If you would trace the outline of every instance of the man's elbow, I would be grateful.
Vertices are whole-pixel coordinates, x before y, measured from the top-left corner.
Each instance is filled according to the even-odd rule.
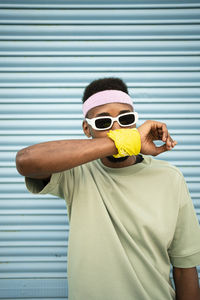
[[[20,175],[21,174],[23,176],[28,176],[28,167],[30,159],[29,158],[27,154],[24,150],[25,149],[23,149],[18,152],[17,151],[16,158],[16,168]]]

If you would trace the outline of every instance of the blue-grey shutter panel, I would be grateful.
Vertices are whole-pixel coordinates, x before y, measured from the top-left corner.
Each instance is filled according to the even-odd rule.
[[[109,76],[121,77],[127,83],[136,108],[140,115],[139,125],[148,119],[155,119],[166,123],[172,136],[179,142],[173,151],[162,154],[157,158],[167,160],[180,168],[186,178],[198,217],[200,218],[200,80],[200,1],[159,0],[125,0],[89,1],[39,0],[32,1],[20,0],[0,0],[0,156],[0,299],[52,299],[56,300],[67,299],[67,244],[69,228],[65,201],[48,195],[39,196],[28,193],[24,184],[24,179],[15,170],[15,155],[18,150],[29,145],[46,141],[65,139],[84,138],[81,127],[82,118],[81,99],[84,87],[94,79]]]

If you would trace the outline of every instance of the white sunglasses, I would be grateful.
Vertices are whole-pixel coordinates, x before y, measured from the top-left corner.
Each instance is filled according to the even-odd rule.
[[[138,120],[138,113],[136,112],[127,112],[129,113],[124,113],[119,115],[116,117],[106,116],[102,116],[90,119],[86,118],[86,122],[87,121],[89,125],[91,125],[93,129],[98,130],[107,130],[111,128],[114,122],[116,120],[121,127],[127,127],[136,124],[136,123]]]

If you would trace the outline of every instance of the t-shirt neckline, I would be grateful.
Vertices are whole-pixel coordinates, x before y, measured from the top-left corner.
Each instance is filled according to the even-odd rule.
[[[113,168],[105,166],[100,159],[97,160],[101,167],[109,173],[121,175],[129,175],[135,173],[136,173],[141,170],[150,163],[148,157],[143,157],[143,160],[133,165],[121,168]]]

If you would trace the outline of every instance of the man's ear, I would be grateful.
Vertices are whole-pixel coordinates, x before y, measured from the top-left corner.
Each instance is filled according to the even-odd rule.
[[[89,125],[85,119],[82,124],[82,127],[85,134],[88,138],[92,136],[91,135]]]

